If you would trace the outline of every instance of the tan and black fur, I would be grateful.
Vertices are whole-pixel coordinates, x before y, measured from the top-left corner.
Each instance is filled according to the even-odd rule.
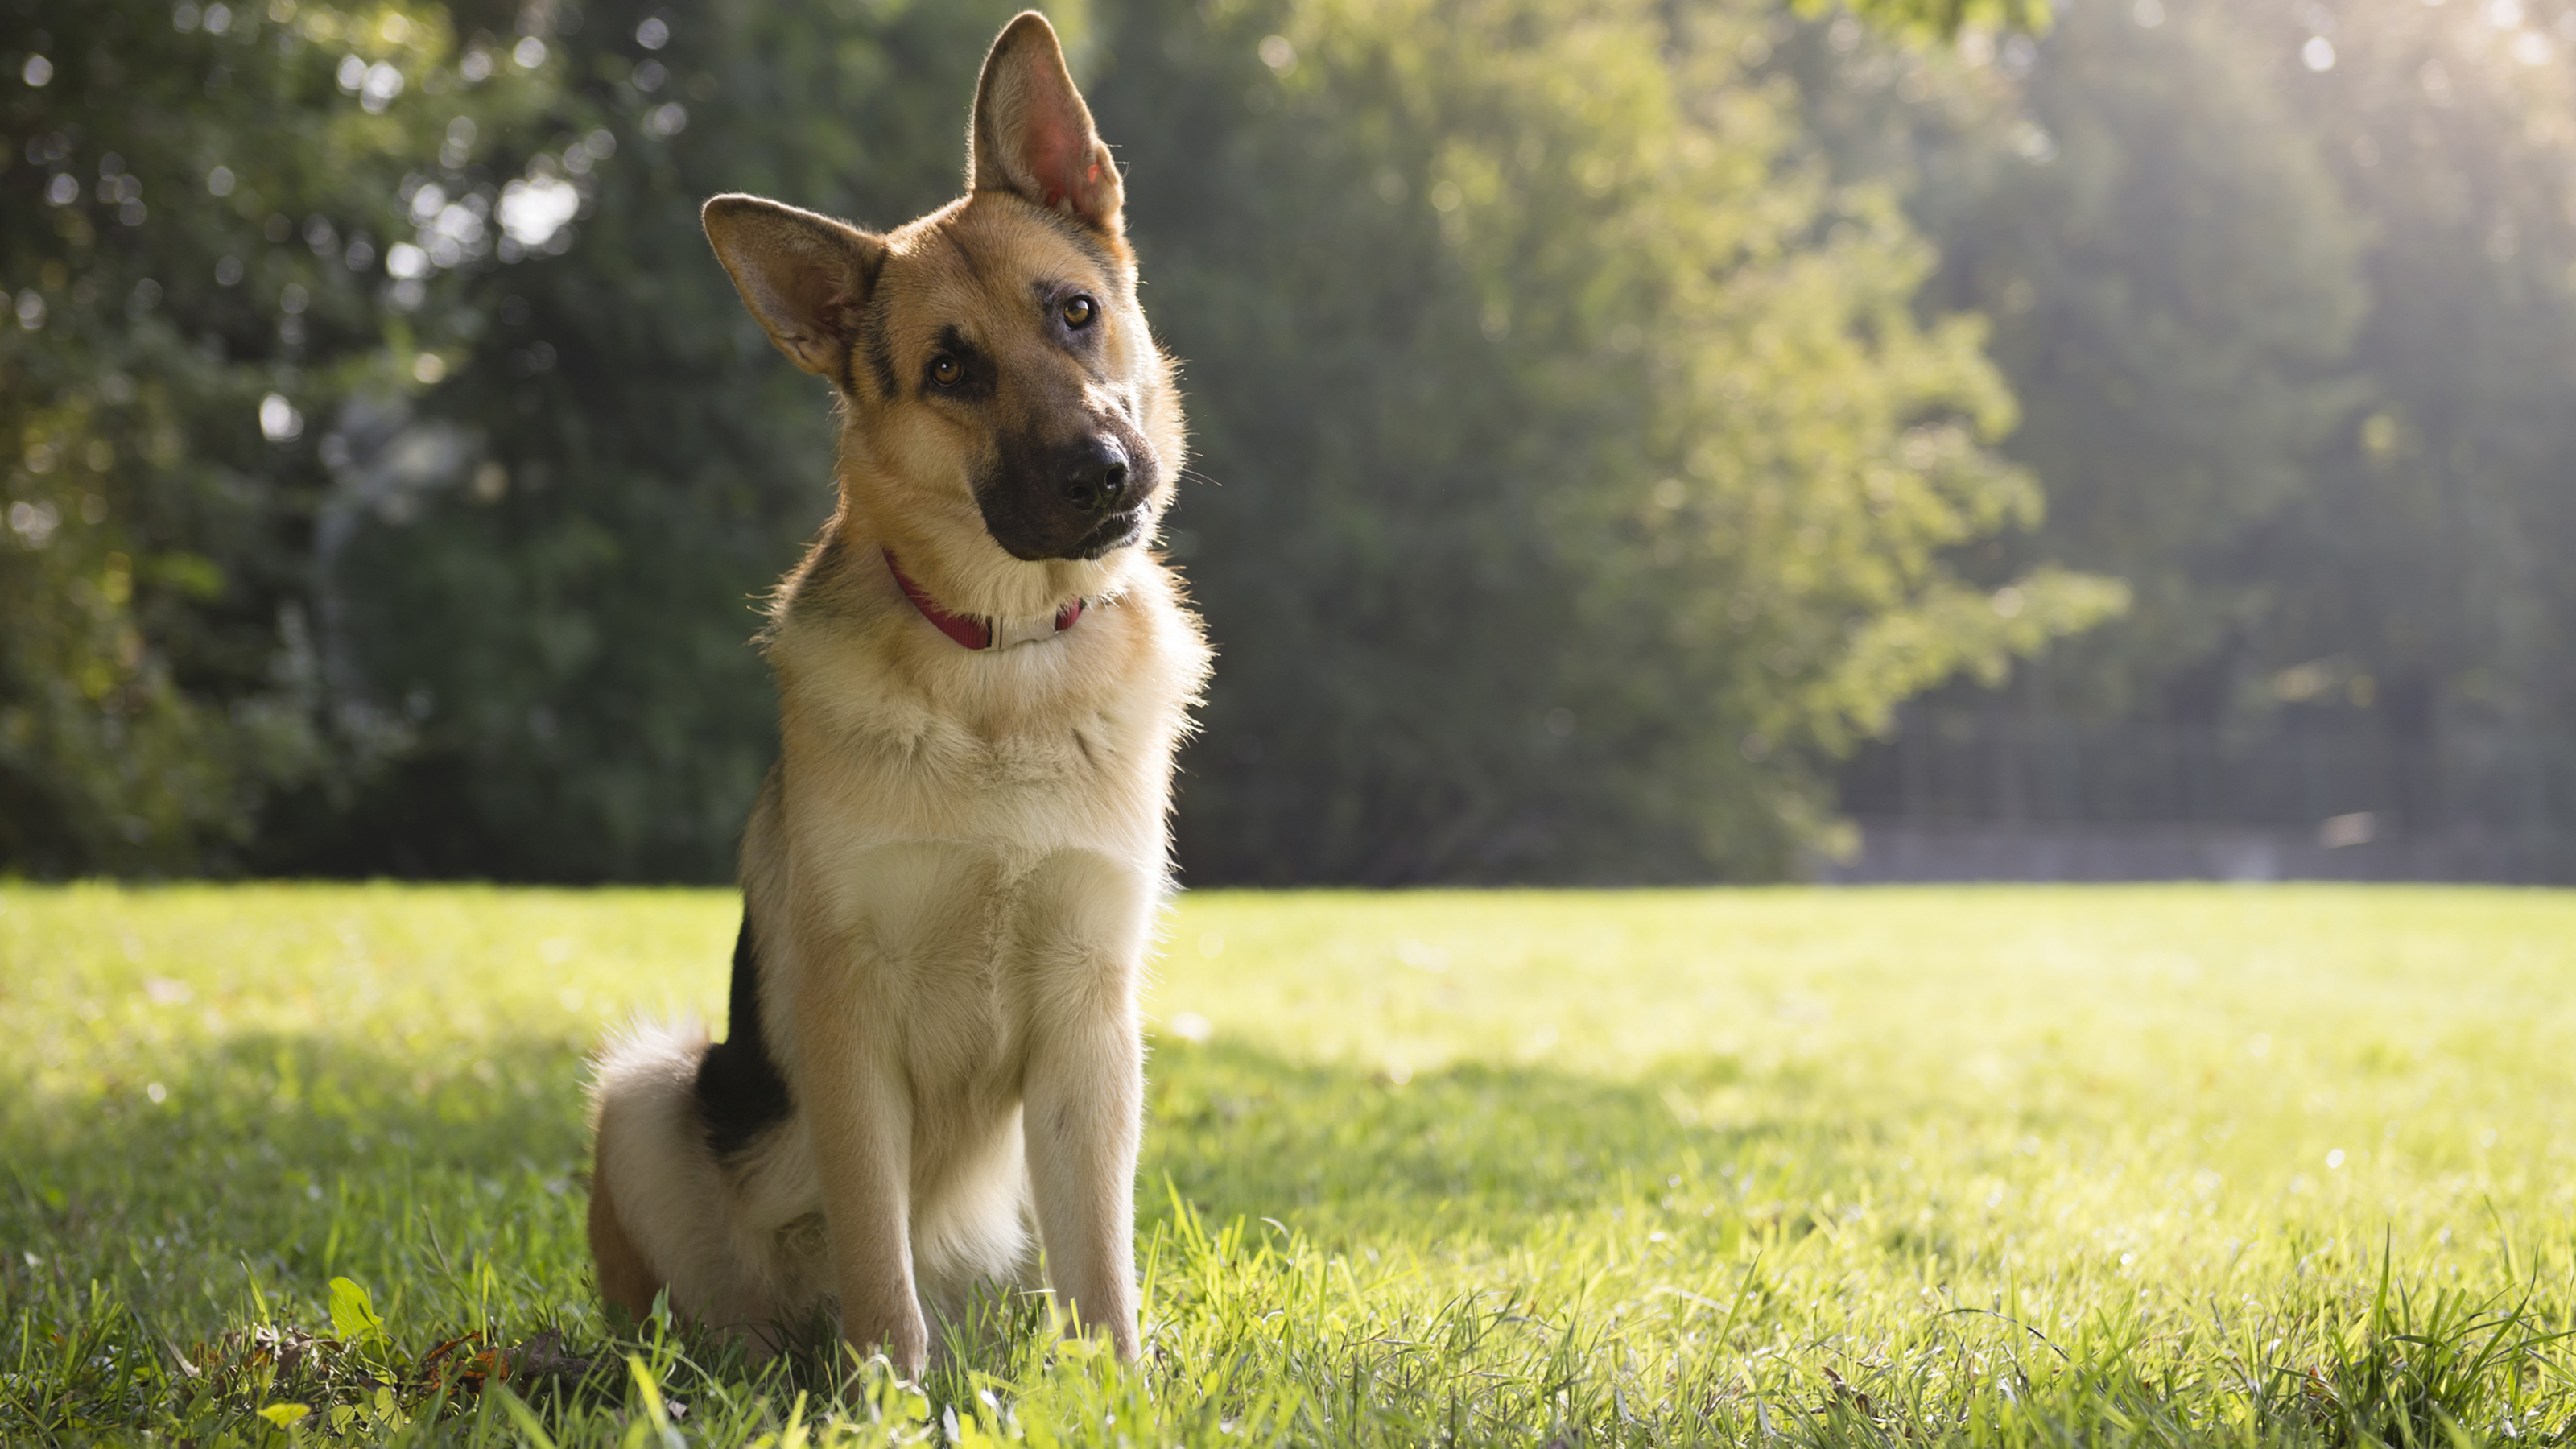
[[[1038,1287],[1042,1271],[1060,1314],[1136,1354],[1131,1187],[1143,1108],[1138,979],[1166,873],[1171,760],[1209,657],[1175,577],[1147,552],[1183,457],[1174,368],[1148,334],[1121,220],[1122,183],[1044,19],[1030,12],[1005,28],[986,60],[970,124],[967,196],[883,236],[752,196],[719,196],[705,207],[706,232],[749,308],[792,361],[832,381],[841,398],[838,511],[778,593],[765,643],[781,693],[781,757],[753,810],[741,854],[745,915],[733,962],[730,1037],[716,1046],[695,1028],[640,1028],[603,1051],[592,1099],[598,1144],[589,1229],[603,1294],[640,1316],[665,1288],[676,1311],[776,1348],[782,1334],[835,1312],[847,1342],[920,1372],[948,1322],[986,1287]],[[1088,605],[1062,634],[1009,648],[963,648],[906,597],[888,558],[946,613],[1012,620]]]

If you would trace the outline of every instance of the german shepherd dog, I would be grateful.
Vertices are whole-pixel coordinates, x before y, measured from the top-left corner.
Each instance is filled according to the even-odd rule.
[[[714,251],[778,349],[839,392],[838,509],[776,595],[763,643],[781,692],[781,755],[753,809],[740,854],[745,913],[732,963],[729,1037],[715,1046],[695,1027],[640,1027],[602,1050],[591,1097],[597,1149],[588,1229],[602,1294],[641,1317],[665,1289],[674,1311],[772,1350],[835,1311],[845,1341],[917,1375],[985,1291],[1047,1288],[1066,1331],[1105,1335],[1123,1359],[1137,1354],[1132,1195],[1143,1099],[1138,980],[1166,876],[1172,759],[1209,658],[1175,575],[1148,553],[1184,453],[1174,366],[1148,332],[1122,222],[1122,181],[1045,19],[1032,11],[1004,28],[985,61],[972,110],[965,197],[885,235],[749,195],[716,196],[702,214]]]

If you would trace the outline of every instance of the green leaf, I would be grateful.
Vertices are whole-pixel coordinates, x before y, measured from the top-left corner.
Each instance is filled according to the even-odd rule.
[[[655,1375],[640,1357],[628,1355],[627,1360],[645,1410],[646,1417],[656,1430],[667,1430],[668,1418]]]
[[[370,1292],[347,1276],[331,1279],[329,1309],[335,1334],[352,1345],[369,1348],[390,1346],[390,1337],[381,1318],[373,1307]]]
[[[282,1429],[291,1428],[310,1414],[310,1407],[300,1403],[278,1403],[263,1407],[258,1412],[260,1417]]]
[[[535,1449],[555,1449],[555,1442],[532,1409],[505,1385],[493,1382],[485,1391],[491,1398],[497,1400],[525,1437],[525,1442]]]

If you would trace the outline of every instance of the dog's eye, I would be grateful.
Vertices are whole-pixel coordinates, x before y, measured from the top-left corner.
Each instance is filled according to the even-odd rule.
[[[955,386],[963,377],[962,364],[952,355],[943,353],[934,357],[929,366],[929,375],[934,383],[943,387]]]
[[[1077,295],[1066,300],[1062,305],[1061,314],[1067,327],[1073,330],[1081,330],[1094,320],[1096,313],[1096,304],[1089,296]]]

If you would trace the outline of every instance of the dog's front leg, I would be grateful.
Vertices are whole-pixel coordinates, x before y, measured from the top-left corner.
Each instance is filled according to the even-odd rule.
[[[891,1045],[871,1039],[845,990],[811,972],[808,990],[799,991],[802,1109],[822,1196],[845,1340],[863,1354],[882,1349],[900,1374],[918,1378],[928,1362],[929,1336],[915,1287],[909,1231],[912,1112]]]
[[[1142,1126],[1142,1048],[1131,1004],[1122,993],[1116,1009],[1103,1009],[1089,1019],[1064,1022],[1035,1043],[1025,1087],[1024,1129],[1035,1207],[1056,1302],[1082,1331],[1106,1331],[1122,1361],[1137,1355],[1137,1309],[1133,1262],[1133,1185]]]

